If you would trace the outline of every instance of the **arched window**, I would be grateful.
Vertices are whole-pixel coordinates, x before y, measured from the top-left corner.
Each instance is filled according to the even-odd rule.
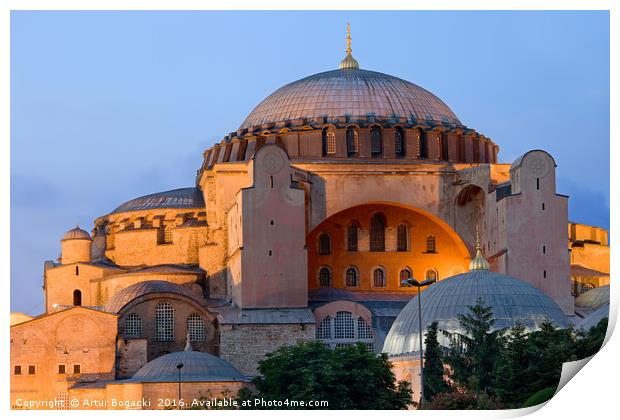
[[[326,339],[330,339],[332,338],[331,329],[331,322],[332,318],[330,316],[326,316],[321,322],[318,326],[316,330],[316,338],[325,340]]]
[[[198,314],[195,313],[190,315],[187,319],[187,329],[190,341],[194,342],[205,341],[205,326],[203,318]]]
[[[405,152],[404,132],[403,132],[402,128],[398,127],[397,127],[395,131],[395,156],[400,157],[404,156]]]
[[[400,271],[399,276],[399,285],[402,286],[407,286],[407,285],[406,281],[412,278],[412,272],[409,268],[405,268]]]
[[[318,251],[319,255],[327,255],[331,254],[331,240],[329,235],[325,233],[321,233],[318,238]]]
[[[590,290],[595,288],[594,284],[586,283],[581,285],[581,293],[584,293]]]
[[[374,214],[371,220],[370,237],[370,251],[385,251],[385,232],[386,220],[384,215],[380,213]]]
[[[142,336],[142,321],[140,316],[136,313],[132,313],[125,316],[125,321],[124,336],[128,338],[137,338]]]
[[[77,289],[73,291],[73,306],[81,306],[82,302],[82,294],[80,290]]]
[[[427,236],[426,245],[426,252],[429,253],[435,253],[436,251],[436,241],[434,236],[433,235],[429,235]]]
[[[348,156],[353,156],[359,152],[359,141],[358,132],[355,127],[348,127],[346,131],[347,153]]]
[[[437,270],[431,269],[426,271],[426,280],[430,280],[431,279],[437,281],[438,279],[438,274]]]
[[[380,156],[382,153],[382,139],[381,132],[380,128],[374,126],[371,130],[371,153],[373,157]]]
[[[161,302],[156,305],[155,312],[155,341],[174,341],[174,310],[171,304],[165,302]]]
[[[331,273],[330,269],[326,267],[322,267],[319,272],[319,285],[322,286],[330,286],[331,284]]]
[[[408,242],[409,244],[408,235],[408,227],[407,225],[403,223],[398,226],[397,231],[397,251],[407,251],[408,249]]]
[[[359,226],[356,222],[352,222],[347,228],[347,250],[350,251],[358,251],[358,230]]]
[[[425,132],[420,130],[419,135],[419,152],[420,158],[427,159],[428,157],[428,145],[427,136]]]
[[[357,321],[357,326],[358,338],[361,339],[371,339],[373,338],[372,329],[365,320],[361,317],[359,317]]]
[[[336,314],[334,326],[334,338],[339,339],[353,339],[355,336],[354,320],[353,320],[351,312],[341,311]]]
[[[335,131],[331,128],[326,128],[323,132],[323,155],[331,155],[336,153],[336,136]]]
[[[373,281],[374,287],[385,287],[386,285],[385,278],[385,274],[382,268],[376,268],[373,272]]]
[[[170,223],[165,223],[164,225],[163,221],[159,228],[158,235],[158,243],[161,244],[167,244],[172,243],[172,227]]]
[[[358,280],[358,274],[357,270],[353,267],[349,267],[346,272],[346,286],[349,287],[356,287],[359,285]]]

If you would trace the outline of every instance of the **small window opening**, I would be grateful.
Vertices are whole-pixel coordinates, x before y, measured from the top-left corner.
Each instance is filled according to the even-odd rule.
[[[274,181],[273,176],[270,176],[270,188],[274,188]]]
[[[538,191],[540,188],[540,184],[539,180],[540,182],[539,178],[536,178],[536,187]]]
[[[79,276],[79,266],[76,266],[75,269],[75,275],[78,276]]]

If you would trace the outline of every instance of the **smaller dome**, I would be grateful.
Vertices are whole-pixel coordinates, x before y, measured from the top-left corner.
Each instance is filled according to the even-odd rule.
[[[492,307],[493,316],[495,320],[494,329],[511,328],[519,322],[529,331],[537,330],[543,322],[549,321],[557,327],[567,327],[567,318],[561,309],[549,296],[530,284],[516,278],[482,269],[476,269],[469,272],[453,276],[430,286],[421,293],[422,323],[423,334],[432,322],[437,321],[440,330],[463,333],[458,316],[469,314],[469,306],[474,306],[480,297],[484,300],[485,305]],[[385,340],[383,352],[393,355],[401,355],[419,351],[419,314],[418,299],[414,297],[402,310],[394,322]],[[449,339],[440,333],[438,340],[444,346],[449,346]]]
[[[78,226],[66,232],[62,239],[63,240],[83,239],[87,239],[90,240],[91,238],[90,234],[86,231],[82,229]]]
[[[160,280],[151,280],[137,283],[120,290],[108,301],[105,307],[105,312],[117,313],[128,303],[137,298],[148,294],[161,293],[171,293],[181,295],[189,298],[195,301],[199,304],[202,304],[202,298],[198,296],[187,287],[166,281]]]
[[[607,302],[591,313],[583,319],[576,323],[575,328],[577,330],[581,329],[587,331],[594,327],[604,318],[609,318],[610,308],[609,302]]]
[[[578,296],[575,300],[575,306],[579,307],[580,309],[595,310],[604,305],[609,304],[610,300],[610,289],[609,284],[605,286],[597,287],[590,290]]]
[[[245,381],[246,377],[242,374],[230,363],[214,355],[207,353],[189,350],[167,354],[152,360],[145,365],[134,374],[130,381],[133,382],[177,382],[179,379],[179,372],[178,365],[183,364],[181,371],[181,382],[220,382]]]

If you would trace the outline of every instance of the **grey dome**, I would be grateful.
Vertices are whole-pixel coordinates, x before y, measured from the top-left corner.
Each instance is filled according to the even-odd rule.
[[[582,329],[587,331],[598,324],[603,318],[609,318],[610,306],[609,302],[607,302],[581,320],[575,325],[575,329]]]
[[[82,229],[78,226],[76,226],[76,227],[70,230],[65,233],[62,239],[65,240],[82,239],[86,239],[90,240],[91,238],[90,234],[86,231]]]
[[[422,327],[424,332],[433,321],[437,321],[439,330],[463,333],[457,315],[469,313],[469,306],[475,305],[478,298],[484,299],[485,304],[493,307],[493,316],[496,320],[494,328],[499,329],[513,327],[518,322],[522,323],[529,331],[536,330],[544,320],[548,320],[558,327],[566,327],[567,318],[557,304],[548,296],[538,289],[526,282],[509,276],[485,270],[474,270],[470,272],[450,277],[430,286],[421,293],[422,309]],[[384,343],[383,352],[393,355],[405,354],[419,351],[419,333],[418,300],[416,296],[403,309],[394,322]],[[437,335],[441,345],[448,346],[450,341],[442,334]]]
[[[610,289],[609,284],[605,286],[597,287],[590,290],[578,296],[575,300],[575,305],[581,309],[595,310],[605,304],[609,304],[610,300]]]
[[[319,73],[299,80],[282,87],[263,100],[247,117],[239,129],[248,129],[254,126],[302,118],[333,117],[365,117],[372,115],[378,120],[385,120],[396,117],[426,121],[447,125],[462,125],[457,117],[443,101],[430,92],[414,84],[396,77],[377,72],[359,69],[341,69]]]
[[[120,290],[108,301],[105,307],[105,312],[117,313],[129,302],[141,296],[156,293],[173,293],[187,297],[202,305],[202,298],[198,296],[188,288],[171,282],[159,280],[152,280],[137,283]]]
[[[161,192],[156,193],[136,198],[128,201],[122,204],[115,209],[111,214],[118,213],[163,208],[204,208],[205,206],[203,195],[201,190],[192,186],[191,188],[184,188]]]
[[[212,354],[197,351],[185,350],[187,351],[176,352],[164,355],[150,361],[135,373],[131,379],[132,382],[178,382],[179,378],[179,372],[176,366],[182,362],[183,366],[181,370],[181,382],[200,382],[221,381],[225,382],[234,381],[244,381],[245,377],[230,363]]]

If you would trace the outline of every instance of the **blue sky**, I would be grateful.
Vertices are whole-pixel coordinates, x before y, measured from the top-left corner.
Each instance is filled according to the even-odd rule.
[[[345,23],[351,22],[354,55],[363,68],[391,74],[421,85],[443,99],[465,124],[492,138],[500,147],[500,161],[509,163],[528,150],[541,148],[551,152],[558,164],[558,192],[569,195],[570,219],[609,228],[609,14],[605,12],[128,12],[12,12],[11,23],[11,310],[35,314],[43,311],[42,274],[44,260],[58,258],[62,233],[78,223],[90,230],[94,219],[134,196],[192,185],[201,161],[201,152],[237,127],[256,104],[278,87],[307,75],[335,68],[344,55]]]

